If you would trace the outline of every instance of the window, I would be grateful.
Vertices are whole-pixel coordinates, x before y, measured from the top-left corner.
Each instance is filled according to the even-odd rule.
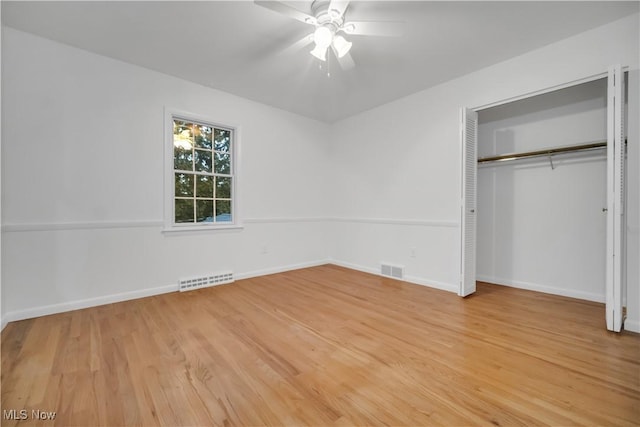
[[[164,220],[169,229],[187,229],[191,226],[200,229],[204,227],[213,228],[225,228],[236,224],[234,204],[235,190],[235,131],[233,127],[218,125],[184,116],[169,114],[171,130],[168,146],[170,144],[171,167],[166,168],[171,171],[171,177],[166,179],[171,188],[169,189],[171,207],[167,206],[167,213],[171,217]]]

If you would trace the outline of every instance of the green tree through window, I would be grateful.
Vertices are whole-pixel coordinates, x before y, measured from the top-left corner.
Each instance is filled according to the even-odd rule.
[[[234,214],[232,210],[233,202],[233,130],[229,128],[173,117],[173,163],[174,185],[173,218],[174,224],[217,223],[232,223]]]

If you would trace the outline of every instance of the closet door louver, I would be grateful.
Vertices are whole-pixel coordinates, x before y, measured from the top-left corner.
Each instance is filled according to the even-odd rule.
[[[624,236],[624,200],[625,196],[624,175],[625,154],[624,131],[624,77],[620,64],[610,68],[608,73],[607,118],[607,233],[606,290],[606,317],[607,329],[618,332],[621,330],[624,320],[623,315],[623,294]]]
[[[459,292],[459,296],[466,296],[475,292],[476,288],[476,195],[477,173],[477,156],[476,152],[477,140],[478,115],[474,110],[463,109],[461,114],[462,122],[461,126],[462,132],[461,138],[462,148],[462,186],[461,221],[461,280]]]

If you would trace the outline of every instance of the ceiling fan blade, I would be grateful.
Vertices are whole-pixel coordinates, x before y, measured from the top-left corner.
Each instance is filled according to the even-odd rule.
[[[331,46],[332,50],[341,68],[346,71],[353,69],[355,67],[355,63],[350,53],[346,53],[345,55],[340,58],[337,53],[335,47]]]
[[[308,34],[301,39],[279,52],[279,55],[288,55],[296,53],[305,47],[313,42],[313,34]]]
[[[330,4],[328,9],[330,13],[335,13],[336,16],[333,18],[336,19],[343,16],[350,2],[349,0],[331,0]]]
[[[397,37],[403,35],[405,22],[392,22],[388,21],[384,22],[353,21],[349,21],[342,26],[342,30],[349,35],[360,35],[383,36]]]
[[[298,21],[312,25],[316,25],[317,22],[315,17],[289,6],[279,1],[254,0],[254,4],[261,6],[289,17],[298,20]]]

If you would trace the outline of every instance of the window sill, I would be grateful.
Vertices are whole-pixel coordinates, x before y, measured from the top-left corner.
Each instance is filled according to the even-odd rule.
[[[194,234],[198,232],[205,233],[226,232],[241,231],[244,227],[239,224],[230,224],[228,225],[214,225],[216,226],[209,225],[189,226],[165,227],[162,231],[163,234],[171,235],[184,234]]]

